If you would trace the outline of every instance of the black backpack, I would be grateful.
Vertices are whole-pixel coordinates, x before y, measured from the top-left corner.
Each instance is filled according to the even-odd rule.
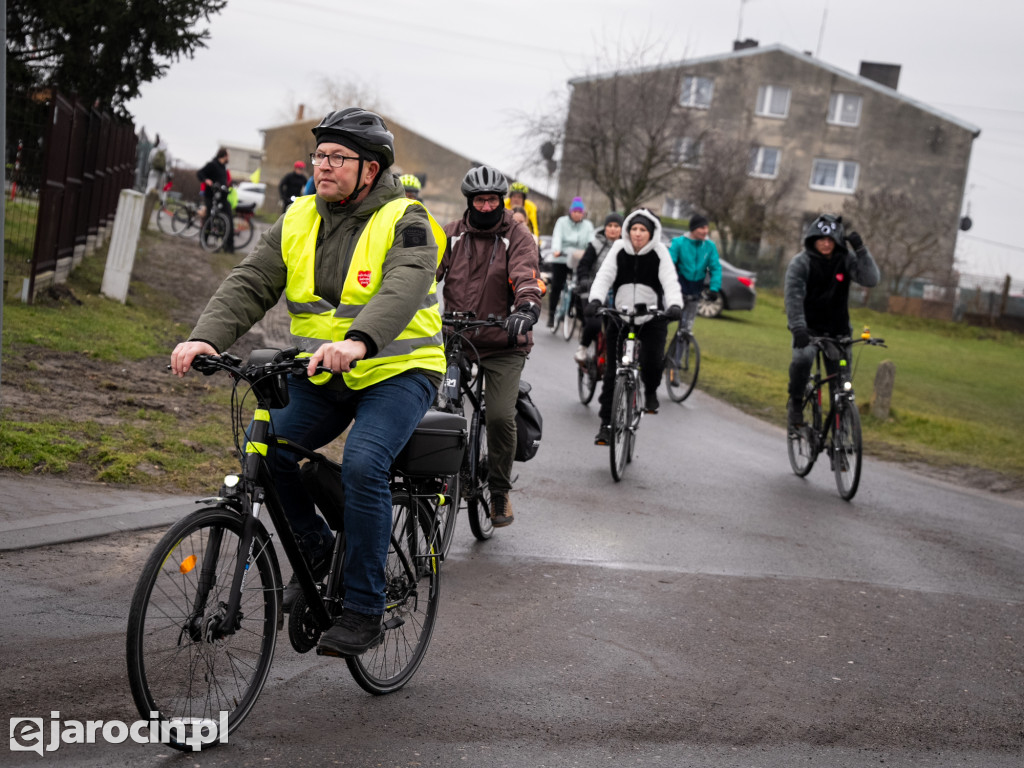
[[[515,461],[524,462],[533,458],[539,449],[542,436],[543,419],[541,414],[529,395],[531,388],[530,384],[520,379],[516,407],[516,413],[515,418],[517,431]]]

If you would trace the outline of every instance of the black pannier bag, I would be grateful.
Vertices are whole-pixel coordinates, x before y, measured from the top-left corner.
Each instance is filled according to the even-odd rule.
[[[543,419],[541,414],[529,395],[531,388],[530,384],[520,379],[516,407],[516,413],[515,417],[517,432],[515,461],[525,462],[533,458],[539,449],[542,436]]]

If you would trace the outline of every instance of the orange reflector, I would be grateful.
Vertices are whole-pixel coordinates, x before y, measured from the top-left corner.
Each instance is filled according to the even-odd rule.
[[[196,564],[196,555],[192,555],[183,560],[179,567],[179,571],[183,574],[186,574],[193,570]]]

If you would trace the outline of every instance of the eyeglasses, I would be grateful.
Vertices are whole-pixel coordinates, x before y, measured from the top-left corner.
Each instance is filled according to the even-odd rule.
[[[496,195],[480,195],[473,197],[472,201],[473,207],[482,212],[497,209],[501,204],[501,198]]]
[[[318,167],[326,160],[330,167],[337,168],[343,167],[346,160],[360,160],[359,156],[346,156],[339,153],[328,155],[319,151],[310,154],[310,160],[312,165]]]

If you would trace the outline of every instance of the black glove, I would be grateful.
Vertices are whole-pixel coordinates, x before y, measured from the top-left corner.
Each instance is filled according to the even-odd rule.
[[[805,348],[810,342],[810,335],[806,329],[797,329],[792,332],[793,338],[793,346],[800,349]]]
[[[677,321],[681,320],[682,316],[682,308],[677,305],[671,305],[666,311],[666,317],[671,321]]]
[[[717,291],[712,290],[708,290],[706,296],[707,296],[707,300],[712,302],[717,301],[719,295]]]
[[[853,231],[848,234],[845,239],[853,249],[855,252],[863,247],[863,239],[857,232]]]
[[[528,333],[536,322],[539,315],[534,304],[528,303],[519,307],[504,320],[504,327],[509,336],[510,342],[514,343],[517,337]]]
[[[583,313],[585,318],[589,319],[595,317],[601,305],[600,300],[591,300],[584,308]]]

